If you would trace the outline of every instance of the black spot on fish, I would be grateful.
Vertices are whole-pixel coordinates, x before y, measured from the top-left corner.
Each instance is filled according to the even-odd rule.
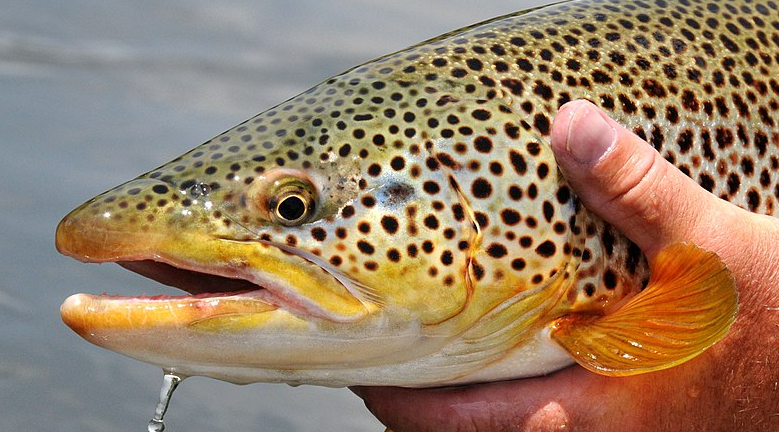
[[[547,240],[537,246],[535,250],[537,254],[544,258],[548,258],[552,256],[556,253],[556,246],[553,241]]]
[[[494,258],[502,258],[508,254],[506,247],[501,244],[497,243],[493,243],[488,246],[486,250],[487,254]]]
[[[375,248],[371,244],[366,241],[362,240],[361,240],[357,242],[357,246],[360,251],[364,254],[368,255],[372,255],[375,251]]]

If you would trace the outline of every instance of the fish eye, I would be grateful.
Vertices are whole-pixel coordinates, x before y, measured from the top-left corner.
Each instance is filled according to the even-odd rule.
[[[308,210],[308,204],[302,196],[295,194],[283,197],[276,206],[274,214],[278,222],[293,225],[304,218]]]
[[[309,185],[299,181],[294,181],[289,184],[281,185],[275,193],[270,197],[267,205],[272,222],[285,226],[297,226],[309,221],[315,210],[315,197],[312,189]]]

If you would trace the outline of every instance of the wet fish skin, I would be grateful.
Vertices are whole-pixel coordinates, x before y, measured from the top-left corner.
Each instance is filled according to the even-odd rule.
[[[263,312],[240,314],[203,309],[201,300],[190,303],[200,318],[157,327],[141,313],[121,325],[94,310],[125,310],[127,303],[90,297],[75,297],[62,308],[68,323],[91,341],[152,363],[238,382],[262,380],[342,385],[353,384],[432,385],[500,379],[546,373],[570,363],[569,355],[548,340],[554,323],[585,322],[569,318],[613,313],[648,284],[649,267],[639,248],[581,206],[557,170],[547,139],[557,107],[572,99],[587,98],[655,146],[672,163],[717,196],[757,213],[773,214],[778,189],[779,15],[775,1],[612,2],[581,0],[511,15],[448,34],[352,69],[241,124],[176,159],[90,201],[63,220],[58,229],[58,249],[86,262],[155,260],[182,269],[246,280],[267,288],[249,299]],[[725,330],[735,312],[735,303],[723,310]],[[726,286],[720,287],[727,304],[736,302]],[[700,259],[712,259],[690,248],[683,252]],[[145,305],[163,310],[170,305],[162,301]]]

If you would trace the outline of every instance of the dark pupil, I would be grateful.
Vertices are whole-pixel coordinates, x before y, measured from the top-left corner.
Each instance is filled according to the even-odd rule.
[[[283,199],[278,205],[277,212],[280,217],[288,221],[295,221],[301,218],[306,213],[306,203],[298,196],[293,195]]]

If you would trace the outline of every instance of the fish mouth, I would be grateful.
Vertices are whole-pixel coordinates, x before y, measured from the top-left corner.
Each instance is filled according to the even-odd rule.
[[[225,296],[261,290],[265,288],[244,279],[226,277],[199,271],[184,269],[173,265],[148,259],[136,261],[117,261],[116,263],[126,269],[167,286],[177,288],[192,296],[208,298],[207,297]]]
[[[63,321],[76,332],[94,342],[98,335],[114,334],[131,329],[164,329],[192,327],[219,329],[223,325],[235,330],[238,322],[246,329],[257,330],[265,318],[258,316],[284,313],[291,321],[344,323],[357,321],[368,315],[371,305],[351,294],[348,280],[330,271],[302,250],[259,240],[234,240],[211,234],[206,229],[174,230],[164,225],[141,232],[127,228],[94,212],[86,205],[66,216],[57,228],[56,245],[59,252],[83,262],[94,263],[114,262],[127,269],[156,281],[183,290],[183,295],[139,296],[76,294],[65,300],[60,309]]]
[[[62,321],[81,337],[97,346],[188,375],[207,375],[233,382],[256,382],[255,370],[286,368],[333,364],[343,355],[343,348],[337,345],[331,348],[325,342],[329,337],[323,329],[331,329],[335,341],[349,341],[344,335],[351,325],[363,326],[376,309],[369,301],[365,303],[350,293],[341,276],[332,273],[302,250],[261,241],[235,241],[196,231],[166,235],[163,231],[139,236],[125,230],[89,225],[90,221],[77,214],[74,219],[66,218],[57,231],[57,247],[60,252],[84,262],[97,263],[115,263],[142,276],[182,290],[182,295],[131,296],[107,294],[73,294],[60,307]],[[317,357],[309,356],[313,346],[320,346]]]
[[[143,256],[106,261],[81,259],[93,262],[114,262],[128,270],[167,286],[183,290],[183,295],[134,296],[109,294],[75,294],[62,303],[61,312],[64,322],[82,335],[97,328],[124,328],[141,322],[149,326],[187,326],[227,315],[236,317],[281,310],[307,320],[323,320],[335,322],[350,322],[360,319],[366,312],[363,304],[350,294],[342,282],[324,269],[300,256],[266,245],[266,253],[276,258],[283,257],[298,270],[289,281],[278,277],[280,273],[242,263],[204,265],[185,259],[177,259],[155,254],[151,257]],[[234,246],[240,249],[251,246],[246,242],[238,242]],[[169,310],[176,310],[176,314],[166,315]],[[316,287],[324,288],[317,292]]]

